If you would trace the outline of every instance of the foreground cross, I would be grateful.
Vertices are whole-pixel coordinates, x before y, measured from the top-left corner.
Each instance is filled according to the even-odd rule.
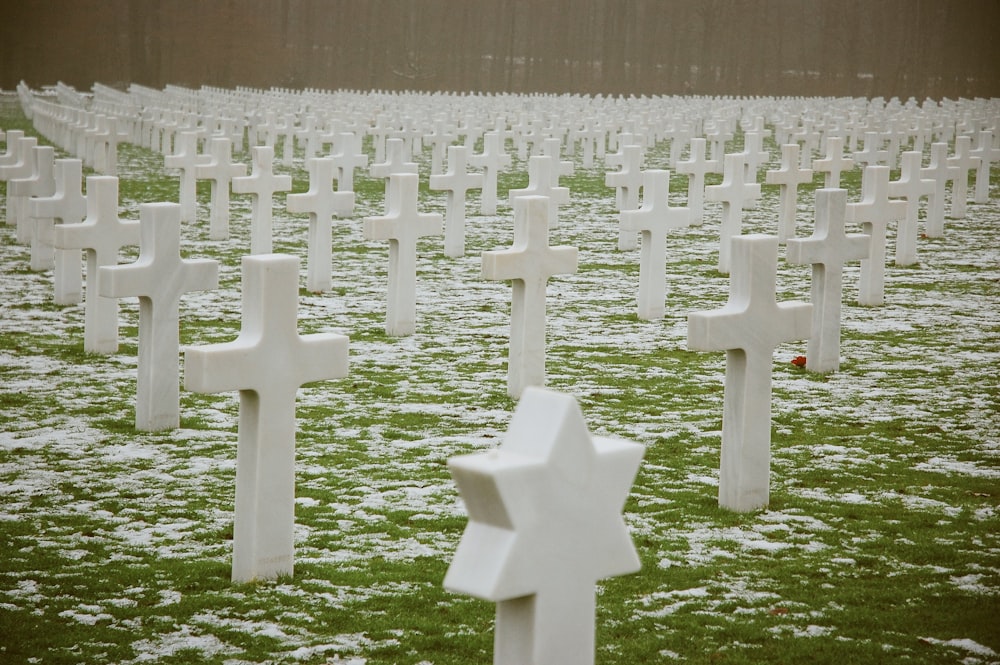
[[[181,205],[172,203],[149,203],[140,206],[140,255],[134,264],[100,267],[99,294],[107,298],[139,297],[138,372],[135,423],[137,430],[156,431],[179,427],[179,304],[181,296],[188,292],[218,289],[218,262],[210,259],[193,260],[180,258]]]
[[[469,521],[444,580],[445,589],[497,602],[493,665],[593,665],[595,656],[595,588],[597,580],[639,571],[640,562],[621,514],[645,450],[636,443],[591,436],[576,400],[570,396],[537,388],[528,388],[518,404],[503,442],[498,450],[452,458],[448,465],[469,514]]]
[[[719,506],[744,513],[766,506],[769,501],[772,366],[774,350],[779,343],[806,339],[809,335],[812,305],[798,302],[776,303],[777,237],[762,235],[747,235],[732,238],[733,275],[730,280],[729,300],[722,309],[689,314],[687,348],[698,351],[727,351],[720,469]]]
[[[807,344],[806,369],[820,373],[838,370],[840,361],[840,338],[844,264],[848,261],[867,259],[870,251],[870,235],[845,233],[845,220],[847,200],[847,190],[824,188],[816,191],[816,216],[814,234],[809,238],[790,239],[787,244],[787,259],[790,264],[812,264],[811,298],[812,310],[811,332]]]
[[[84,351],[93,353],[110,354],[118,350],[118,300],[100,295],[99,267],[117,264],[120,249],[124,246],[136,245],[139,240],[139,223],[134,221],[121,221],[118,217],[118,178],[113,176],[89,176],[87,180],[87,193],[86,197],[87,215],[83,222],[75,224],[62,224],[55,227],[54,245],[57,249],[74,250],[85,250],[87,259],[85,302]]]
[[[188,348],[185,352],[185,388],[194,392],[211,393],[240,390],[232,580],[239,583],[293,574],[295,408],[296,392],[304,383],[346,377],[348,364],[348,337],[329,333],[301,336],[297,330],[299,258],[273,254],[242,257],[242,329],[233,342]]]
[[[545,196],[527,196],[514,199],[514,240],[512,249],[488,251],[482,253],[482,276],[489,280],[513,280],[510,344],[508,367],[508,394],[517,399],[528,385],[543,386],[545,381],[546,288],[548,279],[553,275],[576,273],[579,253],[576,248],[563,246],[551,247],[548,243],[550,204]]]

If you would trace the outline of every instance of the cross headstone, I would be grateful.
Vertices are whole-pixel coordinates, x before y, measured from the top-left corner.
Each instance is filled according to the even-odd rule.
[[[671,207],[669,202],[670,170],[646,170],[643,177],[643,201],[639,210],[623,211],[619,214],[620,224],[628,233],[642,233],[638,298],[638,316],[643,319],[652,320],[663,318],[665,312],[666,250],[666,236],[668,229],[690,226],[692,221],[692,211],[686,207]]]
[[[558,209],[560,205],[567,205],[570,201],[570,190],[566,187],[552,186],[551,170],[555,168],[553,157],[537,155],[528,158],[528,187],[521,189],[508,189],[508,200],[512,207],[516,198],[527,196],[542,196],[548,198],[549,210],[548,224],[550,228],[555,228],[558,223]]]
[[[747,235],[732,238],[733,274],[730,279],[729,301],[722,309],[689,314],[687,348],[699,351],[725,350],[727,354],[724,397],[719,492],[719,503],[723,508],[744,512],[767,506],[769,499],[772,366],[774,349],[781,343],[806,339],[810,331],[812,306],[807,303],[776,301],[776,271],[779,243],[775,236]]]
[[[1000,161],[1000,148],[993,148],[993,132],[989,130],[980,130],[977,135],[977,146],[971,151],[971,155],[979,159],[977,170],[974,197],[974,203],[982,204],[989,202],[989,193],[991,164]]]
[[[232,342],[187,348],[184,353],[185,389],[201,393],[240,391],[232,581],[243,582],[292,574],[294,557],[295,405],[297,391],[302,384],[347,376],[348,364],[348,337],[330,333],[300,335],[297,330],[299,258],[273,254],[242,257],[242,326],[239,336]]]
[[[605,177],[605,185],[616,189],[616,205],[620,211],[637,209],[639,205],[639,191],[643,181],[641,166],[643,151],[642,146],[630,144],[621,147],[621,167],[619,171],[607,173]],[[638,245],[637,236],[620,229],[618,244],[619,250],[628,250],[635,249]]]
[[[966,218],[968,189],[968,173],[978,167],[979,158],[972,154],[972,140],[970,136],[965,135],[956,137],[955,142],[955,155],[948,158],[948,165],[957,168],[956,176],[953,181],[951,203],[951,217],[955,219],[962,219]]]
[[[893,198],[901,198],[907,201],[907,209],[905,217],[898,223],[896,236],[895,259],[896,265],[903,266],[911,265],[917,262],[917,250],[919,203],[922,197],[934,197],[935,180],[921,178],[922,153],[915,151],[906,151],[901,155],[901,171],[899,180],[890,182],[888,186],[888,195]]]
[[[871,237],[871,247],[869,257],[861,261],[858,304],[876,306],[884,303],[884,290],[887,228],[890,222],[904,220],[906,215],[907,201],[889,200],[889,167],[878,165],[865,167],[862,179],[862,198],[860,202],[847,204],[847,219],[852,222],[861,223],[863,232]]]
[[[867,259],[870,249],[870,237],[863,234],[846,234],[845,229],[847,191],[843,189],[824,189],[816,191],[816,222],[812,237],[792,239],[787,242],[787,260],[792,264],[812,264],[811,298],[812,310],[811,332],[807,344],[806,369],[821,373],[839,370],[841,318],[843,290],[843,270],[845,262]]]
[[[548,245],[550,205],[546,197],[538,196],[517,197],[514,201],[514,240],[512,249],[488,251],[482,253],[482,276],[488,280],[513,280],[510,346],[508,365],[508,394],[517,399],[528,385],[543,386],[545,379],[546,288],[548,279],[554,275],[576,273],[579,253],[575,247]]]
[[[445,589],[497,602],[493,662],[500,665],[593,665],[595,656],[595,585],[599,579],[636,572],[641,565],[621,513],[640,464],[645,448],[632,442],[591,436],[576,400],[570,396],[537,388],[528,388],[518,404],[503,442],[498,450],[450,458],[448,464],[470,518],[444,580]]]
[[[334,163],[337,182],[339,191],[354,191],[354,170],[358,168],[365,168],[368,164],[368,155],[361,150],[361,137],[352,132],[342,132],[338,134],[340,139],[338,148],[330,156]]]
[[[393,175],[400,174],[418,174],[418,164],[410,161],[405,148],[405,142],[400,138],[391,138],[386,140],[385,147],[386,157],[385,161],[373,163],[369,169],[371,177],[386,179]]]
[[[497,182],[499,173],[509,168],[512,160],[511,156],[504,151],[500,134],[494,130],[484,133],[483,140],[483,152],[479,154],[473,154],[468,157],[470,166],[483,169],[484,178],[481,195],[480,213],[484,215],[496,215],[497,199]]]
[[[7,186],[8,200],[15,197],[21,199],[17,206],[16,233],[18,242],[24,244],[31,243],[32,247],[30,266],[32,270],[44,270],[51,267],[51,253],[45,252],[47,260],[43,261],[38,252],[40,245],[36,231],[37,227],[30,213],[30,201],[32,197],[47,197],[55,194],[54,164],[55,152],[52,146],[36,146],[32,148],[33,154],[31,172],[28,176],[9,180]]]
[[[306,193],[290,194],[285,198],[288,212],[309,214],[309,226],[307,248],[307,290],[314,292],[324,292],[332,289],[332,219],[334,215],[343,216],[350,215],[353,210],[355,199],[353,191],[336,191],[332,189],[334,179],[335,163],[331,157],[306,159],[306,167],[309,174],[309,189]]]
[[[930,160],[929,166],[920,170],[921,177],[933,180],[935,184],[933,194],[930,198],[925,223],[925,234],[930,238],[942,237],[944,230],[944,211],[947,183],[956,179],[959,175],[959,168],[948,163],[948,144],[941,142],[931,143]]]
[[[465,255],[465,242],[466,194],[469,189],[481,189],[485,181],[482,173],[467,173],[467,161],[468,149],[464,146],[448,146],[448,170],[445,174],[430,175],[429,180],[429,190],[447,190],[446,210],[444,220],[444,254],[450,257],[459,257]]]
[[[691,211],[693,225],[700,225],[703,220],[703,207],[705,188],[705,174],[713,172],[713,165],[706,157],[705,153],[707,141],[703,138],[692,138],[690,142],[689,159],[677,161],[677,172],[688,175],[688,207]]]
[[[854,168],[854,160],[844,155],[844,137],[840,136],[827,137],[825,156],[821,159],[813,160],[813,171],[824,173],[824,188],[840,188],[840,174]]]
[[[8,186],[13,181],[30,177],[34,170],[35,154],[34,149],[37,145],[37,137],[19,137],[14,150],[16,155],[15,160],[9,164],[0,166],[0,180],[7,182]],[[17,226],[21,216],[21,208],[25,197],[12,195],[8,190],[6,200],[6,224]],[[28,239],[20,228],[15,240],[20,243],[26,243]]]
[[[211,157],[198,153],[198,134],[193,131],[179,132],[175,141],[176,154],[164,156],[164,167],[171,169],[176,169],[180,171],[179,195],[179,202],[181,206],[182,222],[195,222],[197,218],[196,179],[196,166],[206,164]]]
[[[251,195],[251,254],[266,254],[272,251],[273,194],[277,192],[289,192],[292,188],[292,179],[290,175],[274,175],[273,170],[274,148],[269,146],[257,146],[252,148],[252,156],[253,170],[251,175],[232,178],[232,189],[234,193]]]
[[[110,354],[118,350],[118,300],[101,296],[99,266],[116,265],[121,247],[139,244],[139,223],[134,221],[121,221],[118,216],[118,178],[113,176],[89,176],[87,180],[86,194],[87,215],[83,222],[72,224],[60,224],[55,227],[54,246],[58,249],[86,251],[87,261],[85,301],[84,351],[93,353]]]
[[[418,212],[418,175],[414,173],[398,173],[389,176],[386,200],[386,214],[382,216],[365,217],[364,222],[364,237],[369,240],[389,240],[389,256],[386,333],[391,336],[406,336],[415,333],[416,305],[416,248],[419,237],[443,235],[441,214]]]
[[[47,245],[52,253],[54,292],[54,303],[59,304],[76,304],[82,300],[82,278],[80,250],[54,249],[54,224],[56,219],[63,224],[81,223],[86,218],[87,210],[86,199],[81,191],[82,179],[82,161],[78,159],[59,159],[54,162],[55,193],[49,197],[33,198],[29,202],[28,214],[36,219],[36,234],[39,245]]]
[[[718,269],[722,274],[728,274],[730,270],[731,239],[741,234],[743,205],[746,200],[760,198],[761,184],[744,182],[743,154],[726,154],[723,179],[722,184],[705,186],[705,200],[723,202],[723,213],[720,228],[720,249]]]
[[[229,209],[231,180],[235,177],[246,176],[246,165],[233,163],[231,152],[231,139],[223,137],[216,137],[211,139],[209,146],[209,161],[195,165],[195,178],[211,180],[211,204],[209,238],[215,240],[224,240],[229,238]]]
[[[878,132],[865,132],[864,149],[854,153],[854,161],[863,168],[869,165],[874,165],[887,164],[889,157],[888,150],[882,149],[883,139],[879,136]]]
[[[218,289],[218,262],[210,259],[181,259],[180,254],[180,205],[172,203],[148,203],[140,206],[140,255],[134,264],[100,267],[100,296],[115,299],[134,296],[140,298],[135,427],[139,430],[154,431],[177,428],[180,424],[179,403],[179,301],[186,292]]]
[[[780,168],[775,170],[767,170],[765,182],[771,185],[779,184],[779,208],[778,233],[779,243],[795,237],[796,215],[798,194],[797,189],[798,185],[812,182],[813,170],[799,167],[799,153],[800,147],[798,143],[781,145],[782,158]]]

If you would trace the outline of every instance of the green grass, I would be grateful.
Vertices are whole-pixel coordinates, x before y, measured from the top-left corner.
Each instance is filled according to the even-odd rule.
[[[301,333],[336,331],[351,336],[351,366],[347,378],[310,384],[298,392],[295,575],[272,582],[230,583],[238,395],[181,393],[181,429],[143,434],[133,428],[137,311],[134,299],[121,300],[121,346],[111,357],[82,352],[83,307],[51,304],[49,274],[27,271],[27,249],[13,244],[11,227],[0,227],[0,550],[0,663],[327,663],[362,658],[369,664],[457,665],[491,662],[493,604],[444,591],[441,583],[466,522],[446,466],[449,457],[498,446],[516,404],[505,394],[510,285],[480,279],[478,252],[510,245],[512,225],[505,190],[527,185],[523,164],[500,176],[498,216],[479,216],[476,195],[469,196],[467,257],[446,260],[436,239],[420,244],[417,335],[397,340],[383,331],[387,247],[361,238],[361,217],[382,211],[382,182],[356,174],[357,214],[334,223],[334,291],[298,294]],[[988,663],[1000,659],[1000,533],[998,480],[1000,303],[995,236],[999,206],[970,204],[968,220],[948,220],[944,239],[920,239],[920,267],[887,268],[886,307],[856,307],[856,265],[845,276],[843,359],[839,373],[818,376],[789,364],[806,343],[783,344],[775,353],[771,499],[768,509],[736,515],[716,505],[725,355],[686,351],[686,315],[725,303],[729,280],[716,272],[718,208],[707,203],[705,225],[668,237],[667,315],[661,322],[640,321],[634,312],[639,253],[618,253],[613,191],[604,186],[604,168],[584,169],[578,161],[575,175],[562,181],[573,194],[551,241],[580,247],[579,273],[552,278],[549,289],[548,385],[578,398],[592,432],[640,441],[647,451],[625,510],[643,570],[598,585],[598,664],[660,663],[675,658],[691,663]],[[232,238],[207,240],[207,186],[198,187],[200,221],[185,227],[182,253],[221,261],[220,291],[184,298],[180,341],[186,346],[229,341],[240,332],[240,259],[248,246],[247,197],[233,196]],[[162,171],[162,157],[134,146],[121,146],[121,216],[136,218],[140,202],[176,199],[177,178]],[[275,207],[275,249],[304,257],[306,219]],[[779,263],[780,298],[808,299],[809,270]],[[778,188],[765,186],[761,203],[745,215],[747,232],[771,231]],[[9,106],[0,111],[0,128],[31,126]],[[421,186],[421,208],[443,211],[443,196]],[[667,150],[662,144],[650,150],[645,167],[662,167]],[[300,159],[290,172],[297,192],[309,185]],[[857,171],[842,177],[853,201],[861,190]],[[952,640],[972,640],[996,654],[968,652]],[[683,194],[686,179],[674,175],[672,191]],[[811,187],[802,187],[799,204],[811,202]],[[800,213],[800,236],[812,222]]]

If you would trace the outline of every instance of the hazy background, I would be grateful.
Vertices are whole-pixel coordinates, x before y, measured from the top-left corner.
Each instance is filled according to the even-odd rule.
[[[608,94],[684,94],[942,97],[1000,96],[1000,0],[200,0],[13,0],[0,13],[0,87],[11,89],[22,79],[35,88],[61,81],[86,91],[95,81],[111,85],[134,82],[158,88],[166,84],[298,88],[599,93]]]

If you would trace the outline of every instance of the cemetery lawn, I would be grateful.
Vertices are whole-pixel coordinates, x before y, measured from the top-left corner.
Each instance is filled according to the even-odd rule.
[[[466,665],[492,662],[493,604],[444,591],[441,583],[467,520],[445,463],[453,455],[492,449],[501,442],[515,404],[505,393],[511,286],[480,279],[480,251],[511,245],[513,222],[505,190],[525,186],[523,162],[500,178],[498,216],[478,215],[478,191],[469,195],[466,257],[446,259],[439,238],[418,244],[417,333],[394,339],[383,332],[388,246],[363,240],[361,218],[382,213],[382,183],[356,173],[357,213],[334,224],[334,291],[300,294],[300,332],[334,331],[350,336],[350,373],[346,378],[306,385],[298,398],[295,577],[233,586],[230,575],[238,396],[181,393],[181,429],[144,434],[133,430],[138,301],[122,299],[120,350],[107,358],[82,351],[83,305],[53,306],[50,274],[28,271],[28,249],[15,244],[13,227],[0,228],[0,663],[329,663]],[[789,362],[806,351],[805,341],[781,345],[775,353],[771,496],[768,509],[736,515],[716,506],[725,354],[686,351],[687,313],[723,306],[730,280],[716,271],[720,204],[706,203],[705,225],[670,233],[666,316],[655,323],[636,318],[638,251],[618,252],[613,190],[603,187],[605,168],[581,169],[561,181],[573,194],[550,243],[580,247],[579,273],[552,279],[548,292],[548,386],[576,396],[592,432],[644,443],[647,452],[625,510],[643,569],[598,585],[597,662],[603,665],[650,663],[1000,663],[1000,211],[996,167],[990,204],[969,203],[967,219],[947,221],[945,238],[919,240],[919,266],[887,266],[885,307],[856,307],[858,264],[846,269],[841,370],[814,376]],[[219,291],[186,295],[181,306],[182,346],[230,341],[240,328],[240,258],[249,246],[249,197],[234,194],[230,241],[207,240],[208,187],[199,184],[199,223],[184,227],[182,254],[222,261]],[[162,156],[131,145],[120,148],[121,218],[137,220],[139,203],[177,199],[177,177],[164,172]],[[281,196],[275,209],[275,250],[305,257],[306,216],[286,213]],[[780,260],[778,300],[808,300],[810,269]],[[776,232],[777,187],[764,186],[762,201],[745,215],[744,232]],[[426,191],[428,150],[423,156],[421,210],[443,212],[445,193]],[[811,233],[813,187],[800,187],[799,237]],[[32,128],[8,98],[0,110],[2,128]],[[301,158],[291,170],[296,192],[308,188]],[[645,168],[664,168],[666,149],[656,147]],[[687,181],[674,176],[672,200],[682,204]],[[860,182],[844,178],[857,202]]]

